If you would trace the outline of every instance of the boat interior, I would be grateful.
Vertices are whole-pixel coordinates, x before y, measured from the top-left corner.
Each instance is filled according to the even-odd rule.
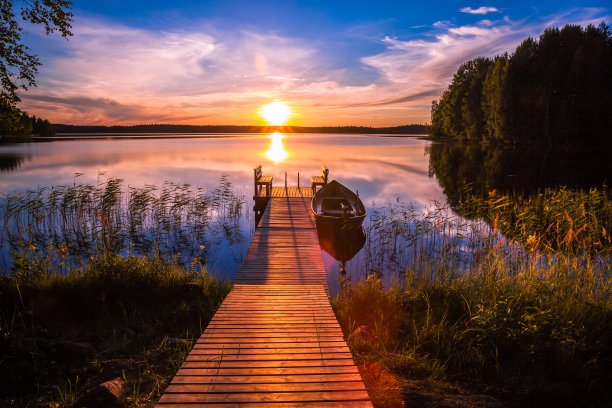
[[[321,211],[323,215],[336,216],[338,217],[343,216],[355,216],[357,213],[354,207],[349,200],[343,197],[323,197],[321,204]]]

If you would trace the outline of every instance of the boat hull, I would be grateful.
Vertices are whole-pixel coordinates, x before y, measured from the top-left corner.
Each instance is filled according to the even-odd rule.
[[[315,194],[312,200],[312,210],[315,217],[320,246],[336,259],[343,262],[352,258],[363,246],[365,242],[365,234],[362,227],[363,221],[367,213],[359,197],[349,189],[336,181],[332,180]]]

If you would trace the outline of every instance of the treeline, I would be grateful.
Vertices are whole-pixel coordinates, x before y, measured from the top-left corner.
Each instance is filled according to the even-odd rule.
[[[56,134],[54,127],[48,120],[38,117],[38,119],[35,115],[29,116],[27,113],[23,112],[20,120],[22,127],[22,134],[27,135],[52,136]]]
[[[124,126],[88,126],[76,125],[56,124],[54,127],[58,133],[135,133],[267,133],[276,131],[286,133],[338,133],[361,134],[428,134],[428,125],[415,124],[392,127],[384,127],[380,128],[357,126],[315,127],[281,126],[247,126],[225,125],[184,125],[162,124],[151,124]]]
[[[0,120],[0,135],[23,136],[37,135],[38,136],[55,136],[55,131],[54,126],[47,120],[33,115],[29,115],[25,112],[20,112],[17,117],[10,121],[4,121]]]
[[[480,57],[467,62],[460,66],[440,100],[432,103],[430,134],[434,137],[458,140],[508,143],[527,142],[566,146],[588,142],[605,142],[612,127],[612,31],[603,21],[598,27],[591,25],[585,28],[575,25],[567,25],[561,29],[555,28],[547,29],[538,39],[528,38],[520,44],[512,55],[503,54],[492,59]]]

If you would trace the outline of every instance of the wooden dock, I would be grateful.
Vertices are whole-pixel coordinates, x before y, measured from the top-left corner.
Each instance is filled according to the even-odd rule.
[[[158,407],[171,407],[202,405],[208,407],[373,407],[329,302],[326,276],[310,206],[311,188],[273,187],[272,197],[255,233],[246,256],[234,279],[234,287],[217,312],[159,401]]]

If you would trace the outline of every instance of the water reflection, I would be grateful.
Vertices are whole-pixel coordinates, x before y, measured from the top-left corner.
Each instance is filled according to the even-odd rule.
[[[0,173],[9,172],[17,170],[26,159],[26,156],[20,154],[10,153],[6,153],[4,154],[0,153]]]
[[[485,192],[489,188],[518,187],[530,190],[568,178],[585,185],[611,179],[608,158],[601,157],[607,149],[592,150],[587,154],[577,152],[546,156],[536,152],[518,155],[517,149],[495,150],[483,147],[464,148],[454,145],[438,144],[412,137],[390,137],[351,135],[294,134],[284,137],[280,133],[276,135],[208,135],[197,138],[172,137],[152,139],[70,140],[2,146],[0,152],[5,158],[0,183],[0,194],[59,185],[87,184],[96,186],[111,176],[124,179],[124,185],[139,188],[149,185],[162,186],[165,181],[190,185],[212,191],[217,187],[222,176],[226,175],[238,195],[245,195],[250,205],[253,192],[253,168],[261,164],[265,175],[274,176],[275,185],[281,185],[286,171],[289,185],[297,185],[298,171],[303,181],[320,174],[323,163],[330,169],[330,179],[337,179],[353,191],[357,191],[370,214],[399,200],[412,206],[416,212],[427,207],[433,201],[455,203],[467,181]],[[241,247],[210,248],[209,265],[218,275],[231,277],[248,246],[248,239],[255,227],[251,211],[246,211],[240,223],[246,240]],[[325,252],[324,257],[331,284],[337,282],[338,262]],[[347,274],[363,264],[358,253],[347,265]],[[378,266],[367,266],[362,269],[369,271]],[[76,172],[84,174],[75,179]],[[219,255],[214,260],[213,251]],[[267,154],[274,151],[280,155]]]
[[[366,235],[362,227],[354,227],[350,225],[340,224],[333,226],[327,223],[321,223],[317,221],[317,230],[320,247],[324,250],[336,260],[339,261],[339,272],[342,276],[346,274],[346,263],[355,257],[363,247],[366,241]]]
[[[271,142],[269,147],[266,153],[266,157],[272,161],[277,164],[287,158],[288,154],[284,147],[282,141],[285,135],[275,132],[270,135]]]
[[[562,185],[587,190],[592,187],[600,187],[612,179],[609,163],[609,149],[603,148],[546,149],[531,147],[498,147],[476,144],[435,143],[428,148],[430,155],[430,172],[438,181],[444,192],[447,200],[455,209],[467,193],[485,198],[491,190],[495,189],[504,194],[513,193],[529,196],[544,188],[554,188]]]

